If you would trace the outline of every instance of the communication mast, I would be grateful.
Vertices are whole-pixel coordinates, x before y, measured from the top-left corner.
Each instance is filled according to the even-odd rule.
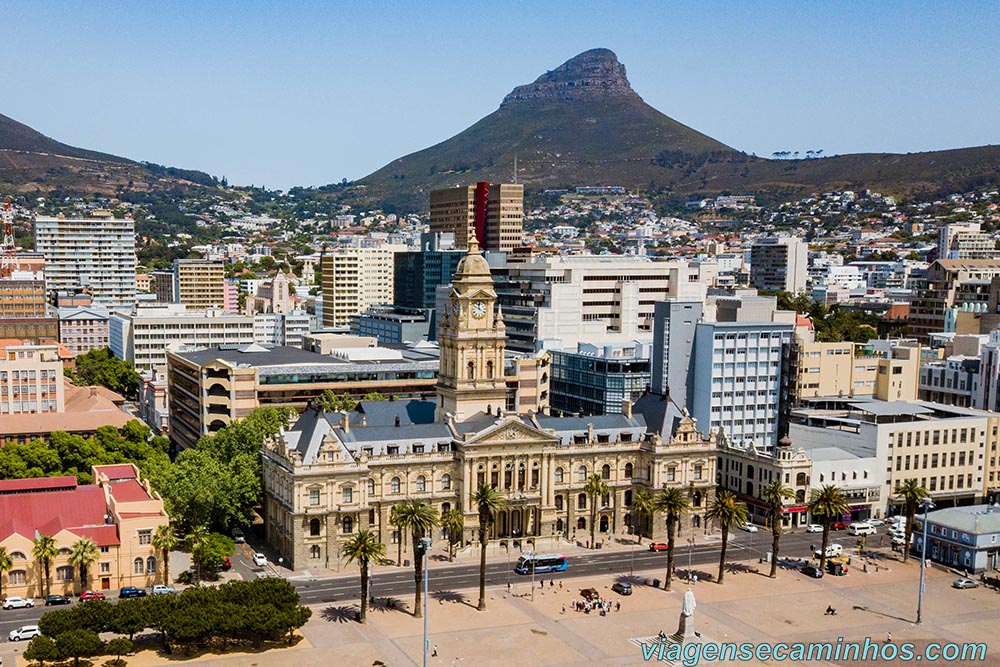
[[[17,248],[14,241],[13,224],[13,208],[10,198],[7,198],[0,209],[0,221],[2,221],[3,239],[0,248],[0,277],[10,276],[12,272],[19,269],[19,264],[17,256]]]

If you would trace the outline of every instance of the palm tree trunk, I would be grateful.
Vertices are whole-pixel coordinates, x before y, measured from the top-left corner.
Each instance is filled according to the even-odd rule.
[[[479,595],[479,602],[476,610],[483,611],[486,609],[486,574],[487,552],[487,536],[485,527],[481,525],[479,529],[480,547],[481,547],[480,560]]]
[[[169,551],[165,548],[163,553],[164,571],[164,584],[170,586],[169,567]]]
[[[403,531],[401,527],[397,531],[397,566],[402,566],[402,560],[403,534],[402,536]]]
[[[45,582],[46,596],[51,594],[50,568],[49,560],[46,560],[44,565],[45,573]]]
[[[590,538],[590,549],[596,549],[596,540],[595,536],[596,526],[596,496],[591,497]]]
[[[360,560],[361,578],[361,588],[362,590],[360,612],[360,623],[366,624],[369,596],[369,565],[367,560]]]
[[[415,605],[413,615],[416,618],[421,618],[423,614],[421,605],[422,599],[423,567],[423,556],[418,546],[419,542],[419,537],[415,534],[413,535],[414,553],[414,569],[415,591]]]
[[[772,546],[771,565],[769,577],[773,579],[776,578],[777,564],[779,549],[779,545],[781,534],[781,526],[780,519],[779,517],[772,526]]]
[[[665,581],[664,590],[671,590],[671,583],[674,561],[675,517],[668,517],[667,530],[668,543],[667,560],[667,567],[665,575]]]
[[[724,578],[725,566],[728,543],[728,527],[724,525],[722,527],[722,539],[720,557],[719,570],[717,583],[722,584]]]
[[[822,542],[820,552],[820,567],[821,571],[825,569],[827,548],[829,539],[830,527],[830,520],[825,517],[823,524]]]

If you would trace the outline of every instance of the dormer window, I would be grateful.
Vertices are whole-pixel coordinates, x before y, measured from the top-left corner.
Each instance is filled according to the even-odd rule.
[[[412,449],[413,453],[423,453],[425,450],[425,446],[423,445],[413,445]]]
[[[399,452],[399,447],[397,446],[387,446],[387,454],[392,455],[397,455]]]

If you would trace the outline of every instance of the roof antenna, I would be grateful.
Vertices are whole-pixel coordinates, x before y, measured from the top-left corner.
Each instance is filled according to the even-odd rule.
[[[513,178],[513,183],[516,184],[518,183],[518,179],[517,160],[517,156],[516,153],[514,157]]]

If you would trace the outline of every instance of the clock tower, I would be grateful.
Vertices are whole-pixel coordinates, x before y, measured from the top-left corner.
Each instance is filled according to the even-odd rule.
[[[479,250],[477,240],[471,237],[467,255],[460,260],[453,278],[447,312],[442,314],[438,337],[440,349],[440,366],[436,389],[438,397],[438,417],[442,418],[449,413],[453,414],[456,421],[464,421],[479,412],[499,413],[506,403],[506,386],[503,366],[506,337],[502,315],[496,304],[497,299],[489,266]]]

